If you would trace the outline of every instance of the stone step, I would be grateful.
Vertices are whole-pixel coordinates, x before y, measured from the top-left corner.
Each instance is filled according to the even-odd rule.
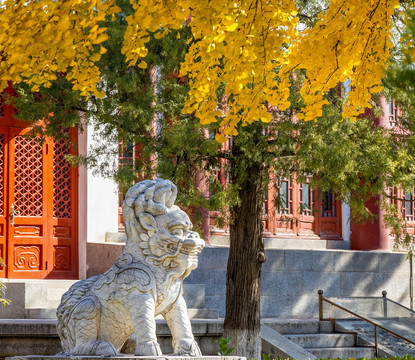
[[[57,319],[56,312],[56,308],[29,308],[31,309],[26,309],[26,319]]]
[[[219,313],[218,309],[201,309],[197,308],[197,309],[188,308],[187,310],[188,312],[189,318],[194,319],[218,319],[219,317]]]
[[[306,348],[307,351],[313,354],[318,358],[322,359],[326,359],[330,358],[332,359],[363,358],[370,359],[375,357],[375,352],[374,348],[370,347],[350,347],[334,348],[328,347],[330,348]]]
[[[351,347],[355,346],[356,342],[356,338],[354,334],[336,334],[289,334],[285,335],[287,338],[300,346],[304,348],[324,348],[337,347],[335,348],[344,347]]]
[[[0,319],[0,360],[8,356],[39,355],[43,355],[35,360],[42,360],[44,355],[54,355],[62,350],[60,340],[57,334],[56,325],[56,320],[24,319]],[[215,355],[219,350],[218,342],[223,334],[223,320],[191,320],[193,333],[204,355]],[[167,354],[172,353],[172,340],[168,326],[164,320],[156,320],[156,327],[157,335],[163,354]],[[178,356],[175,360],[182,359]]]
[[[261,321],[267,326],[280,333],[281,334],[308,334],[331,333],[334,331],[334,324],[330,321],[321,321],[314,319],[284,319],[277,321],[274,319],[262,319]]]
[[[26,309],[25,314],[26,312],[26,319],[56,319],[56,311],[57,307],[53,307],[51,308],[34,308]],[[219,314],[217,309],[193,309],[189,308],[188,311],[189,318],[194,319],[219,319]]]
[[[264,245],[266,249],[293,249],[316,250],[324,250],[328,249],[343,250],[350,250],[350,242],[338,240],[327,240],[321,239],[315,236],[311,236],[310,238],[306,239],[299,239],[294,237],[284,238],[268,238],[264,237]]]

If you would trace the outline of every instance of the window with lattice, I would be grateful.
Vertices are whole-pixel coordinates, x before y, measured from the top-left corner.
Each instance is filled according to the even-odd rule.
[[[398,117],[398,108],[394,99],[389,99],[388,106],[388,126],[391,128],[395,127],[397,123]]]
[[[277,192],[276,197],[276,210],[277,214],[286,215],[292,214],[293,212],[292,193],[293,189],[292,184],[292,180],[284,178],[279,178],[276,183],[276,188]]]
[[[321,194],[321,216],[324,217],[335,217],[336,215],[336,205],[335,194],[330,190]]]
[[[302,215],[309,216],[313,216],[314,214],[314,191],[311,187],[310,182],[310,178],[308,177],[305,183],[303,183],[299,184],[299,193],[298,197],[299,201],[299,213]]]
[[[415,208],[414,204],[415,200],[415,192],[413,188],[411,192],[403,192],[401,213],[402,211],[402,217],[405,221],[412,222],[414,221],[415,213]]]

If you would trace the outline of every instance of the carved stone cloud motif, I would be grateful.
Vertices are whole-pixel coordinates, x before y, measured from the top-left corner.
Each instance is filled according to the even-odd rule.
[[[183,293],[183,281],[198,264],[198,256],[205,244],[196,232],[190,231],[192,225],[187,214],[174,204],[177,193],[177,187],[169,180],[158,179],[139,182],[129,189],[123,204],[123,215],[127,237],[127,242],[120,257],[114,265],[104,273],[76,283],[64,294],[57,312],[58,321],[57,328],[64,351],[61,355],[95,355],[114,356],[122,352],[145,356],[162,355],[156,336],[155,316],[162,314],[171,330],[174,355],[200,356],[201,352],[193,336]]]

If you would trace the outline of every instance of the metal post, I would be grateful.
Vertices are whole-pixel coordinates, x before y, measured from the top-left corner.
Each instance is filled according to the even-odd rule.
[[[378,355],[378,348],[377,333],[377,327],[378,326],[374,325],[374,329],[375,345],[375,356],[377,359]]]
[[[383,300],[383,313],[384,317],[385,317],[389,316],[387,314],[387,299],[386,297],[387,293],[384,289],[382,292]]]
[[[319,320],[322,321],[323,319],[323,290],[318,290],[319,300]]]

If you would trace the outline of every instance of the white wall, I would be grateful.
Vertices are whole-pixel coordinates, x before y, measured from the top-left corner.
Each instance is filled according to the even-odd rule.
[[[344,241],[349,242],[350,242],[350,207],[348,204],[344,203],[342,203],[342,237]]]
[[[118,185],[112,180],[94,174],[92,170],[88,168],[87,173],[87,242],[105,242],[105,232],[118,232]],[[93,126],[88,126],[87,135],[88,151],[100,141],[95,131]],[[106,144],[113,149],[117,149],[117,144]],[[113,154],[111,161],[117,163],[117,156]]]
[[[78,242],[79,274],[79,278],[82,279],[86,278],[87,270],[87,260],[86,256],[87,246],[87,180],[87,171],[84,166],[80,166],[78,170],[78,238]],[[86,131],[82,133],[80,131],[78,134],[78,147],[79,155],[86,155],[87,149],[87,135]]]

